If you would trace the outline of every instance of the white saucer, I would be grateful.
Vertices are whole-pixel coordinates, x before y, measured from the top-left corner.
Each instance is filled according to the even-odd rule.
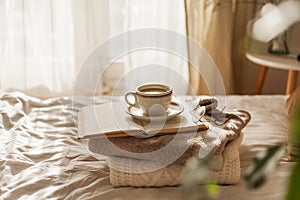
[[[142,110],[139,108],[132,106],[128,106],[127,109],[125,109],[126,112],[134,118],[141,120],[148,121],[156,121],[169,120],[177,116],[182,113],[184,109],[183,106],[182,106],[176,102],[171,102],[170,106],[167,111],[167,116],[151,116],[144,114]]]

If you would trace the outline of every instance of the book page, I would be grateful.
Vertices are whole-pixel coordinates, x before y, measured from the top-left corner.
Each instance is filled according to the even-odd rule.
[[[133,118],[125,112],[127,104],[124,102],[112,102],[112,103],[83,107],[79,113],[78,118],[79,138],[104,137],[124,137],[129,136],[144,137],[165,134],[174,134],[178,132],[182,133],[185,132],[195,132],[200,130],[204,130],[208,129],[208,125],[204,123],[195,123],[192,118],[192,115],[190,114],[188,105],[182,102],[184,109],[182,113],[174,118],[167,120],[163,120],[159,122],[155,121],[145,121]]]
[[[85,138],[101,136],[106,136],[102,134],[116,135],[114,136],[120,135],[121,137],[124,133],[131,134],[145,132],[133,123],[130,123],[130,118],[125,111],[126,104],[122,102],[114,102],[112,103],[108,103],[99,105],[87,106],[82,108],[78,114],[78,128],[79,138]]]

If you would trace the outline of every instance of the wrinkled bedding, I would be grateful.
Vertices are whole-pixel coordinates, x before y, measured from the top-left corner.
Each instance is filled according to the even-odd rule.
[[[181,187],[145,188],[136,188],[132,187],[114,188],[109,183],[109,169],[106,162],[106,157],[97,155],[97,159],[88,152],[86,147],[77,137],[77,113],[82,106],[109,101],[108,97],[91,98],[85,97],[76,98],[72,106],[72,98],[56,98],[44,100],[38,99],[17,92],[2,94],[0,98],[0,199],[123,199],[183,199]],[[273,95],[271,96],[226,96],[227,108],[232,109],[236,108],[248,110],[253,118],[244,130],[244,138],[240,150],[241,169],[243,173],[250,166],[252,157],[270,145],[285,141],[285,135],[287,128],[287,118],[284,111],[286,96]],[[220,199],[283,199],[287,182],[293,162],[287,162],[287,155],[284,155],[275,171],[271,175],[267,183],[257,190],[248,191],[242,178],[238,184],[231,186],[220,186]]]

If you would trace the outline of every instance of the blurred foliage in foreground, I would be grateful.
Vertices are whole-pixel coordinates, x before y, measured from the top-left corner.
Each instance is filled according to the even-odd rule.
[[[209,184],[205,183],[206,177],[208,171],[206,161],[202,161],[197,158],[192,158],[187,164],[184,177],[183,190],[185,199],[192,200],[199,200],[218,199],[219,195],[219,190],[218,185],[213,183]],[[266,181],[269,174],[274,171],[280,159],[285,152],[286,148],[285,142],[268,148],[263,152],[256,156],[253,161],[253,165],[248,169],[244,175],[244,179],[248,188],[251,189],[256,189],[262,186]],[[300,162],[298,157],[295,163],[290,176],[285,199],[288,200],[300,200]],[[291,125],[290,134],[292,134],[293,142],[298,145],[300,142],[300,109],[295,115]]]

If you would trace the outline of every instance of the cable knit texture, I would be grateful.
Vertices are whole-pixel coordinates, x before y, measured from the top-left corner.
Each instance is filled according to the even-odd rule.
[[[161,169],[152,172],[138,173],[131,173],[127,171],[132,170],[142,170],[138,169],[144,165],[148,165],[153,164],[148,161],[122,157],[109,157],[108,161],[110,166],[110,180],[111,184],[115,187],[127,186],[144,187],[178,186],[181,183],[184,165],[179,165],[175,163]],[[238,182],[240,178],[241,171],[240,170],[239,147],[242,140],[243,135],[241,133],[238,138],[231,142],[227,144],[224,150],[223,155],[224,160],[222,170],[209,170],[207,177],[207,182],[214,182],[220,184],[234,184]]]

